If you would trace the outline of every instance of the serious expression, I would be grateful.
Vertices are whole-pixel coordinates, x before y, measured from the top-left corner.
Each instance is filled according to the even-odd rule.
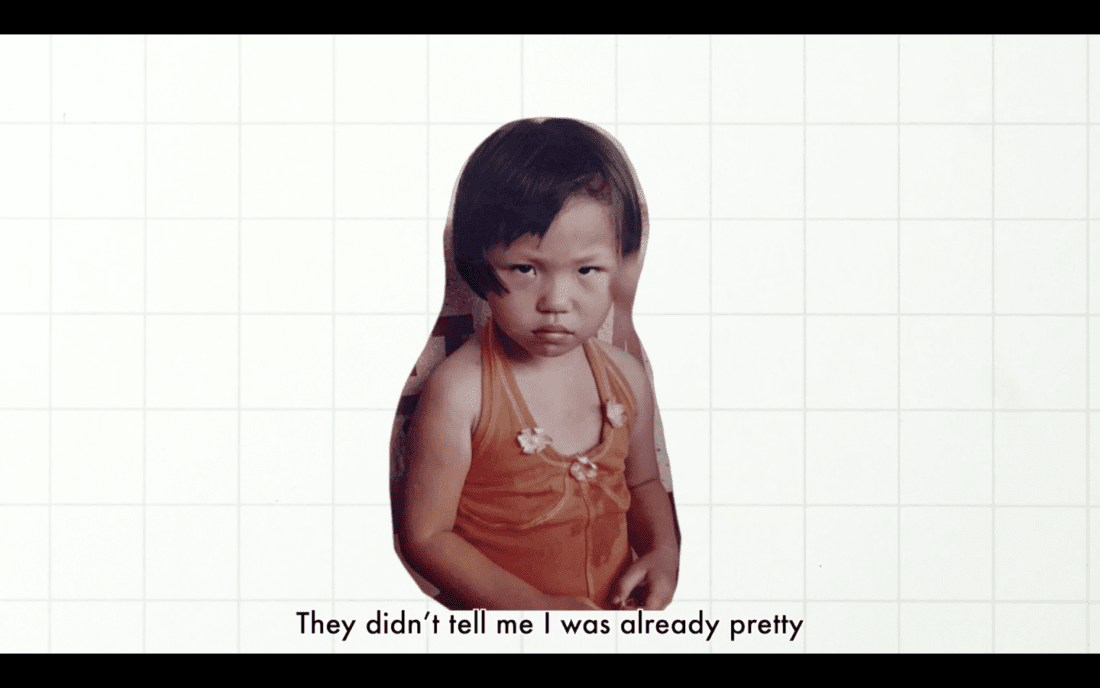
[[[611,282],[620,264],[620,259],[613,215],[606,205],[585,196],[575,196],[568,200],[542,237],[526,235],[507,246],[497,246],[487,252],[487,257],[505,290],[501,293],[489,292],[488,299],[493,318],[499,328],[516,344],[535,357],[556,357],[568,353],[595,334],[606,318],[612,302]]]

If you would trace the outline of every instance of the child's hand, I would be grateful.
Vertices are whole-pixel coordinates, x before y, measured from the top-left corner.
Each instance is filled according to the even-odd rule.
[[[632,596],[640,602],[645,610],[662,610],[670,603],[676,587],[677,558],[673,553],[657,550],[637,559],[623,575],[618,584],[618,592],[612,599],[612,604],[625,608],[635,608],[631,601]]]

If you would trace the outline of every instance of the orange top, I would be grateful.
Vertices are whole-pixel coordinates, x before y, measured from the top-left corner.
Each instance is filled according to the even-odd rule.
[[[615,584],[632,560],[627,534],[626,513],[630,504],[630,495],[624,475],[636,405],[633,393],[623,374],[602,349],[590,339],[583,344],[605,410],[600,442],[589,451],[567,456],[558,453],[535,422],[521,394],[492,322],[488,323],[482,341],[482,399],[480,419],[472,441],[471,463],[458,507],[454,531],[501,567],[548,595],[586,597],[606,609]]]

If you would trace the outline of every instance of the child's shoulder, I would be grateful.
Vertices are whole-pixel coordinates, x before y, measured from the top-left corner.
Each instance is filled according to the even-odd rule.
[[[480,411],[482,392],[482,369],[479,337],[471,338],[438,365],[425,382],[420,403],[429,405],[436,411],[443,410],[448,414],[459,414],[470,417],[472,425],[476,426]]]
[[[648,387],[647,376],[643,367],[639,361],[624,350],[593,337],[592,341],[603,350],[622,373],[634,393],[636,399],[640,401],[648,396]]]

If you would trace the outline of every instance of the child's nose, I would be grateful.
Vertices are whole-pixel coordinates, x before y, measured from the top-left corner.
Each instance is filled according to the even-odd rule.
[[[548,281],[547,287],[543,292],[539,302],[539,310],[546,312],[566,312],[569,307],[569,283],[567,279],[561,278],[556,278]]]

